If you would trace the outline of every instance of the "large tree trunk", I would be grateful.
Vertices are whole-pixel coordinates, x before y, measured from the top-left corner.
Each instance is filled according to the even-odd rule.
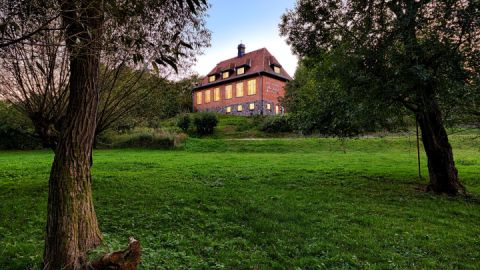
[[[465,187],[460,183],[455,165],[451,146],[448,140],[448,136],[443,124],[442,117],[438,105],[434,100],[429,100],[423,110],[418,111],[416,115],[417,120],[421,129],[422,139],[428,160],[428,166],[430,182],[426,191],[432,191],[436,193],[443,193],[451,195],[456,195],[459,193],[465,193]]]
[[[69,81],[70,89],[69,102],[64,124],[61,130],[49,181],[48,213],[44,257],[44,269],[49,270],[68,269],[74,270],[86,268],[86,252],[101,243],[101,235],[93,205],[91,184],[92,180],[90,168],[91,162],[92,146],[95,132],[98,97],[97,83],[99,68],[101,27],[103,23],[102,1],[82,0],[63,0],[62,5],[62,17],[66,30],[66,43],[71,55],[70,60],[70,77]]]

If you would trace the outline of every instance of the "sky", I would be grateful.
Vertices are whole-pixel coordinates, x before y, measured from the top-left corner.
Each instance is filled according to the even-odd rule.
[[[212,0],[208,2],[213,6],[208,10],[207,27],[212,31],[211,47],[204,49],[204,54],[198,57],[197,64],[192,68],[200,75],[205,75],[213,69],[219,62],[237,56],[237,46],[241,42],[246,45],[246,53],[265,47],[269,52],[275,56],[285,70],[293,77],[297,64],[297,57],[292,53],[290,48],[286,43],[284,37],[280,37],[278,26],[282,15],[286,10],[294,7],[295,0]]]

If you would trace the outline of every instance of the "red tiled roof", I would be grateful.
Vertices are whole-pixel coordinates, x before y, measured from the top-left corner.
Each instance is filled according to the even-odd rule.
[[[208,78],[211,75],[217,74],[218,78],[214,83],[219,83],[217,82],[222,81],[221,76],[221,72],[229,70],[234,71],[236,67],[247,66],[245,73],[241,75],[236,75],[236,73],[232,72],[228,79],[232,79],[235,77],[243,77],[252,74],[260,72],[264,72],[269,73],[275,76],[282,77],[287,80],[292,80],[289,74],[282,68],[280,74],[274,73],[273,66],[274,65],[281,67],[277,59],[265,48],[257,50],[247,53],[240,57],[235,57],[221,62],[217,64],[215,68],[210,71],[207,76],[203,78],[201,82],[201,86],[209,85]]]

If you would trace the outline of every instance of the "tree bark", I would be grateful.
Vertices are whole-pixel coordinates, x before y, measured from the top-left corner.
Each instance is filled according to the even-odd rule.
[[[91,162],[92,146],[95,132],[98,101],[98,89],[97,85],[101,44],[100,40],[103,21],[102,1],[72,0],[65,0],[61,2],[63,23],[66,28],[66,43],[70,53],[70,76],[69,80],[70,90],[69,101],[64,124],[61,130],[49,181],[48,212],[44,256],[44,270],[51,270],[63,269],[70,270],[84,269],[87,262],[86,252],[100,244],[102,236],[99,229],[93,204],[91,184],[92,180],[90,168]]]
[[[416,114],[417,120],[421,128],[422,140],[428,161],[429,178],[430,180],[427,190],[437,193],[442,193],[450,195],[456,195],[459,193],[465,194],[465,187],[460,183],[455,165],[452,149],[448,139],[448,136],[443,124],[442,116],[437,103],[433,100],[429,100],[423,110],[418,111]]]

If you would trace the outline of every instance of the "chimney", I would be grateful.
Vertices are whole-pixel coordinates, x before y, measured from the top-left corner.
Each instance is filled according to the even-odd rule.
[[[241,43],[240,43],[237,48],[238,48],[238,56],[239,58],[243,56],[244,54],[245,56],[245,45]]]

